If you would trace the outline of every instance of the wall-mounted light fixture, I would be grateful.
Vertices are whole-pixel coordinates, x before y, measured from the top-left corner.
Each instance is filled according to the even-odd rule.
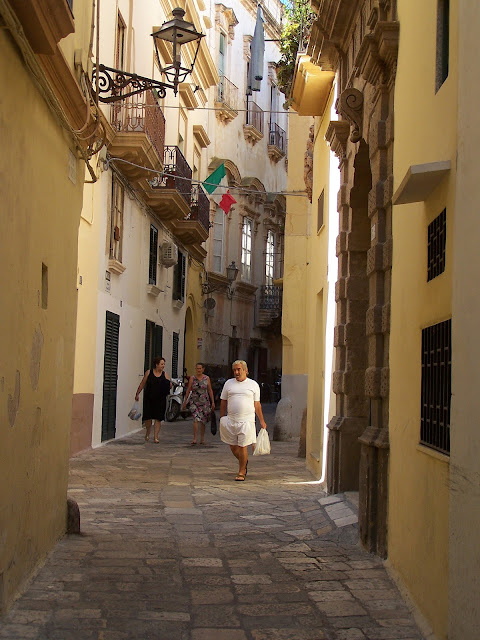
[[[179,84],[185,82],[188,75],[192,73],[202,39],[205,35],[196,31],[193,24],[183,19],[185,11],[178,7],[172,10],[173,18],[165,22],[157,31],[151,34],[154,40],[155,54],[160,71],[166,78],[167,82],[159,81],[105,66],[101,64],[94,68],[92,84],[94,94],[98,93],[99,102],[112,103],[143,92],[150,89],[155,89],[161,99],[166,96],[166,89],[173,89],[175,96],[178,91]],[[197,41],[197,45],[191,66],[182,66],[181,57],[181,45]],[[172,43],[172,63],[162,67],[158,45],[161,40]]]
[[[213,284],[208,281],[202,283],[202,292],[207,295],[215,291],[222,290],[226,289],[226,293],[228,298],[233,298],[234,289],[233,284],[237,277],[239,269],[236,266],[234,260],[230,265],[228,265],[226,269],[226,273],[227,283],[221,282],[223,283]]]

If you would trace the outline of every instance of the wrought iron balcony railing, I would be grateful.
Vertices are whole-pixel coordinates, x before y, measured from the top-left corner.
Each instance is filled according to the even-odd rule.
[[[143,133],[148,136],[156,150],[160,158],[163,158],[164,152],[165,130],[165,118],[151,91],[146,91],[144,102],[140,102],[140,98],[136,96],[121,102],[112,104],[111,111],[111,122],[112,126],[116,131],[121,132]]]
[[[280,313],[282,308],[283,288],[277,285],[263,285],[260,290],[260,295],[259,308],[262,310],[266,310],[275,311]]]
[[[286,133],[278,124],[274,123],[270,123],[269,141],[268,145],[274,145],[284,154],[286,153],[287,141]]]
[[[258,131],[263,134],[264,130],[264,111],[254,102],[248,102],[248,108],[246,114],[246,124],[254,127]]]
[[[226,76],[222,75],[220,77],[219,83],[217,86],[217,101],[224,104],[231,109],[238,110],[239,106],[239,90]]]
[[[192,188],[191,209],[191,213],[188,219],[197,221],[209,232],[210,221],[209,220],[209,213],[210,205],[209,200],[203,189],[199,184],[195,184]]]
[[[180,147],[168,145],[164,147],[164,174],[160,177],[155,177],[150,183],[153,189],[160,189],[164,188],[177,190],[178,192],[186,201],[190,206],[192,191],[192,170],[179,148]]]

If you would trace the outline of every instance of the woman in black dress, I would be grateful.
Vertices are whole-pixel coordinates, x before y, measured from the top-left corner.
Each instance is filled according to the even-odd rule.
[[[147,370],[138,388],[134,399],[138,401],[140,392],[145,388],[143,403],[143,412],[142,419],[145,425],[146,429],[145,441],[149,441],[151,426],[155,421],[154,432],[154,443],[159,443],[158,438],[162,420],[164,419],[166,407],[166,399],[170,391],[171,384],[169,376],[164,372],[165,362],[164,357],[156,356],[153,362],[153,369]]]

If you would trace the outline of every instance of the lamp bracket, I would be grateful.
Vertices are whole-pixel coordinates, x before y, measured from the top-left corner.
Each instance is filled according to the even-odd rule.
[[[172,89],[176,92],[176,86],[152,79],[123,71],[100,64],[98,67],[98,77],[99,81],[98,100],[103,103],[111,103],[122,100],[133,95],[142,93],[147,90],[154,89],[158,92],[159,98],[166,98],[166,89]],[[92,84],[93,94],[96,95],[96,85],[97,67],[95,66],[93,71],[92,80]],[[125,92],[124,89],[131,88]]]

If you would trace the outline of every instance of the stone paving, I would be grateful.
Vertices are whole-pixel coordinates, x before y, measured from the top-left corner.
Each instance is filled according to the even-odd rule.
[[[144,442],[142,431],[71,459],[70,494],[80,505],[82,535],[62,538],[30,584],[0,624],[0,638],[44,640],[419,640],[423,639],[410,612],[379,559],[365,552],[357,543],[355,494],[325,496],[305,467],[305,461],[296,457],[297,444],[273,442],[271,456],[250,457],[247,480],[243,483],[233,481],[237,467],[228,447],[208,433],[206,446],[191,446],[191,421],[164,424],[158,445]],[[272,425],[271,408],[266,407],[267,424]]]

